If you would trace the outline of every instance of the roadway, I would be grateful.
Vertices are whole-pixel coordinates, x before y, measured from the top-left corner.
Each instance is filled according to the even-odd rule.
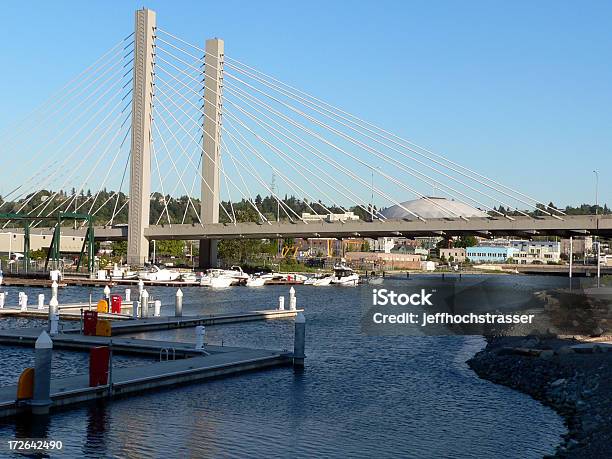
[[[529,217],[497,218],[444,219],[412,220],[390,220],[370,222],[360,221],[332,222],[300,222],[241,223],[211,224],[205,225],[193,224],[152,225],[145,229],[145,237],[151,240],[239,239],[258,239],[287,237],[302,238],[321,237],[326,238],[375,237],[401,237],[453,236],[470,235],[495,237],[503,236],[532,237],[542,235],[570,237],[569,236],[597,235],[603,237],[612,237],[612,215],[577,215],[564,217],[560,219],[549,217],[533,218]],[[95,239],[100,240],[127,240],[127,225],[98,227],[95,228]],[[83,236],[85,231],[66,227],[62,229],[63,236]],[[52,234],[52,228],[41,228],[32,230],[32,234]]]

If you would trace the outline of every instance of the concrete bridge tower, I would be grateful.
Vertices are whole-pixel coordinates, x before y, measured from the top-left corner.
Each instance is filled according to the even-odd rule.
[[[154,35],[156,24],[156,15],[154,11],[143,9],[136,11],[135,18],[133,80],[131,126],[131,150],[128,233],[127,263],[135,265],[141,265],[148,259],[149,243],[144,234],[145,228],[149,227],[150,204],[151,144],[152,107],[153,99],[153,77]]]
[[[223,68],[224,54],[224,41],[217,38],[206,40],[205,52],[204,89],[203,152],[202,163],[201,204],[201,220],[204,225],[219,222],[220,188],[220,151],[222,112]],[[217,240],[205,239],[200,241],[199,263],[200,267],[213,267],[217,265]]]

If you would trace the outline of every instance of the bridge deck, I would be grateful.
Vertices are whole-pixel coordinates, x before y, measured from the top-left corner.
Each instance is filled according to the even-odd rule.
[[[337,222],[271,222],[267,224],[250,223],[194,225],[186,224],[160,225],[151,225],[145,229],[145,237],[156,240],[171,239],[185,240],[208,239],[263,238],[296,237],[336,237],[341,238],[361,236],[365,237],[402,236],[412,237],[417,236],[479,234],[527,236],[539,235],[576,236],[589,234],[612,238],[612,215],[568,215],[560,219],[549,217],[541,217],[535,218],[520,216],[515,217],[511,220],[502,217],[488,218],[477,217],[466,220],[441,218],[424,221],[416,220],[355,221]],[[101,240],[125,240],[127,236],[127,225],[109,227],[95,227],[95,238]],[[69,236],[84,236],[84,230],[77,230],[67,227],[62,229],[62,234]],[[42,228],[37,230],[36,234],[52,234],[53,228]],[[17,227],[10,231],[21,232]]]

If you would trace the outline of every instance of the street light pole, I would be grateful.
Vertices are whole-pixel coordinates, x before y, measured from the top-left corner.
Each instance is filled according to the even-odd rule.
[[[596,208],[595,210],[595,214],[598,215],[598,190],[599,174],[597,170],[593,170],[593,172],[595,175],[596,182],[595,183],[595,204]]]
[[[597,287],[600,288],[600,258],[601,254],[600,249],[600,243],[596,236],[597,252],[596,262],[597,264]],[[597,170],[592,170],[595,175],[595,208],[596,206],[595,212],[596,218],[598,221],[598,190],[599,174]]]

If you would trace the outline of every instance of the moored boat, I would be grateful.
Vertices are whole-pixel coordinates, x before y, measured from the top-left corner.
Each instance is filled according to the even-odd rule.
[[[354,270],[343,263],[339,265],[334,266],[334,274],[332,278],[331,283],[340,285],[353,286],[358,285],[360,277]]]

